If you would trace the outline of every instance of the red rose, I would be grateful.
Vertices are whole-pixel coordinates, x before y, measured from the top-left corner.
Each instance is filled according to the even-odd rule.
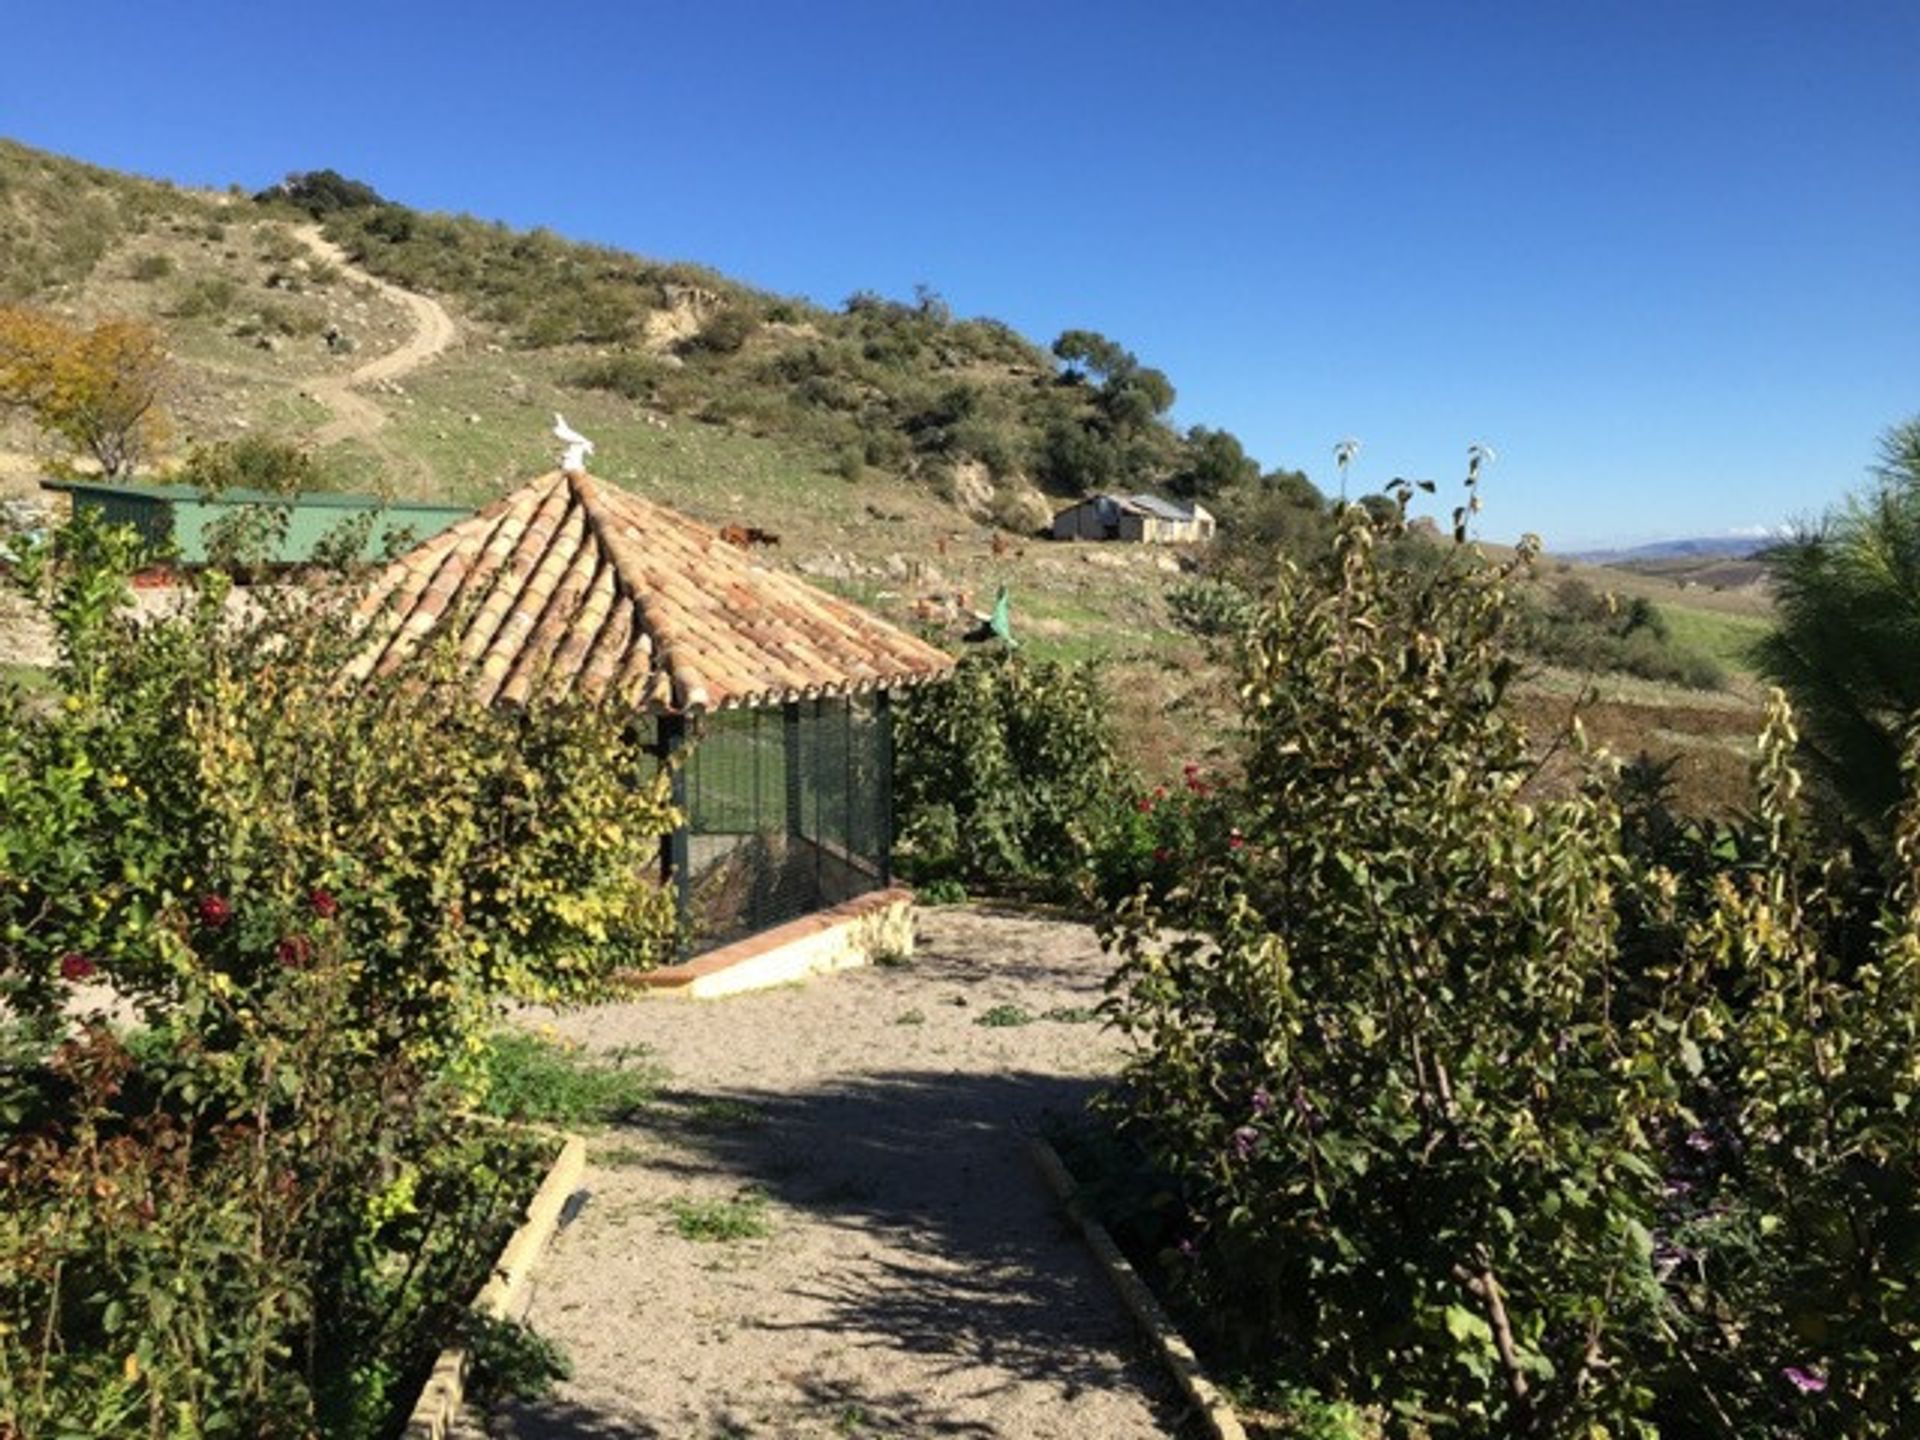
[[[75,982],[87,979],[95,973],[97,968],[93,961],[78,952],[67,952],[61,957],[60,972],[63,979],[71,982]]]
[[[1229,836],[1228,843],[1229,849],[1237,851],[1245,846],[1245,839],[1236,831]]]
[[[306,936],[294,935],[283,938],[276,947],[276,957],[281,967],[289,969],[302,969],[310,962],[312,951],[311,943]]]
[[[316,888],[310,893],[309,904],[316,916],[322,919],[331,919],[337,914],[339,907],[337,899],[331,892],[323,888]]]
[[[199,904],[194,907],[199,913],[201,924],[212,930],[217,930],[233,918],[233,906],[228,904],[225,895],[201,895]]]
[[[1167,864],[1172,858],[1172,852],[1168,849],[1163,847],[1155,849],[1153,853],[1153,859],[1156,864]]]
[[[1183,767],[1183,774],[1189,778],[1195,777],[1200,773],[1201,767],[1197,762],[1187,762]]]
[[[1151,813],[1154,807],[1154,801],[1148,797],[1141,797],[1136,802],[1135,807],[1138,812],[1144,814]]]

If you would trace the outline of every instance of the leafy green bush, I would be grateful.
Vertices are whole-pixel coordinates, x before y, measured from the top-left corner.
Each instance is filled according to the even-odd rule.
[[[1207,640],[1233,640],[1249,627],[1258,609],[1257,602],[1245,591],[1231,581],[1208,577],[1202,577],[1169,587],[1166,597],[1171,618],[1179,628]]]
[[[1011,655],[968,657],[945,683],[916,691],[899,711],[895,801],[902,867],[917,882],[959,881],[970,888],[1021,885],[1067,895],[1078,882],[1102,834],[1125,804],[1126,781],[1115,752],[1105,697],[1094,669],[1031,661]]]
[[[1135,1046],[1112,1110],[1146,1148],[1174,1201],[1167,1274],[1260,1390],[1303,1384],[1333,1400],[1386,1407],[1393,1435],[1908,1435],[1916,1423],[1920,1304],[1907,1279],[1920,1219],[1920,1135],[1908,1121],[1920,1030],[1920,740],[1891,885],[1865,888],[1801,838],[1790,718],[1777,704],[1764,740],[1756,823],[1746,834],[1678,824],[1660,810],[1656,776],[1635,796],[1597,763],[1586,788],[1558,802],[1530,797],[1528,743],[1502,704],[1521,636],[1516,596],[1530,556],[1497,566],[1459,545],[1419,568],[1382,563],[1393,530],[1357,507],[1342,514],[1335,551],[1311,570],[1288,567],[1250,639],[1242,671],[1247,783],[1233,803],[1242,843],[1189,865],[1176,889],[1145,888],[1121,906],[1109,933],[1119,956],[1109,1015]]]
[[[632,783],[648,763],[617,717],[561,707],[492,712],[470,701],[444,654],[411,672],[347,689],[342,676],[364,642],[347,592],[253,595],[243,618],[227,607],[225,577],[209,573],[181,612],[129,622],[125,578],[143,559],[136,539],[84,513],[28,553],[18,573],[56,622],[58,703],[7,710],[0,736],[0,1001],[19,1027],[0,1069],[0,1112],[11,1120],[0,1153],[0,1429],[21,1436],[174,1434],[237,1437],[389,1434],[394,1400],[447,1337],[518,1212],[538,1156],[508,1133],[474,1131],[455,1116],[507,998],[593,994],[611,968],[658,962],[672,947],[671,903],[657,883],[658,844],[671,816],[661,785]],[[132,1051],[97,1025],[76,1031],[69,1016],[100,985],[151,1027]]]
[[[1196,761],[1186,763],[1179,786],[1159,785],[1133,799],[1100,834],[1091,865],[1090,886],[1093,894],[1107,906],[1116,906],[1143,890],[1166,897],[1184,885],[1190,874],[1226,857],[1245,843],[1234,819],[1232,792],[1223,791]]]
[[[174,482],[217,494],[240,488],[289,497],[321,488],[321,470],[310,449],[266,435],[249,435],[232,440],[195,445],[174,477]]]

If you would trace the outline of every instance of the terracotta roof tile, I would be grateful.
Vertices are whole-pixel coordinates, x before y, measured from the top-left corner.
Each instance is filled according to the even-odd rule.
[[[853,605],[765,565],[703,524],[579,473],[554,472],[495,502],[395,561],[377,582],[363,610],[377,628],[353,673],[391,670],[433,634],[458,624],[458,645],[483,699],[515,702],[574,694],[668,712],[769,705],[802,698],[911,685],[949,670],[952,657]]]

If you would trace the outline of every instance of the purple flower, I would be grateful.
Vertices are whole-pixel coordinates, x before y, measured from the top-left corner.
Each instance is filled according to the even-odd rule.
[[[1184,1258],[1191,1260],[1197,1256],[1198,1248],[1191,1236],[1181,1238],[1176,1247],[1179,1254]]]
[[[1803,1394],[1818,1394],[1824,1392],[1827,1387],[1827,1379],[1818,1373],[1796,1366],[1788,1366],[1781,1371],[1786,1379]]]
[[[1715,1147],[1714,1141],[1704,1128],[1696,1128],[1688,1134],[1685,1142],[1688,1148],[1700,1153],[1711,1153]]]
[[[1253,1113],[1257,1117],[1265,1117],[1273,1111],[1275,1102],[1271,1093],[1263,1086],[1257,1086],[1251,1094],[1250,1101]]]
[[[1231,1138],[1233,1150],[1236,1158],[1241,1161],[1249,1159],[1259,1138],[1259,1132],[1251,1126],[1242,1126],[1234,1131]]]

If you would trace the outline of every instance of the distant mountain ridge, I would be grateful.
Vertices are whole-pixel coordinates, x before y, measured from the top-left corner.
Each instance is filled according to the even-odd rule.
[[[1666,561],[1715,559],[1730,560],[1750,559],[1785,537],[1772,534],[1743,534],[1684,538],[1645,543],[1637,546],[1582,550],[1568,553],[1565,558],[1587,564],[1616,565]]]

